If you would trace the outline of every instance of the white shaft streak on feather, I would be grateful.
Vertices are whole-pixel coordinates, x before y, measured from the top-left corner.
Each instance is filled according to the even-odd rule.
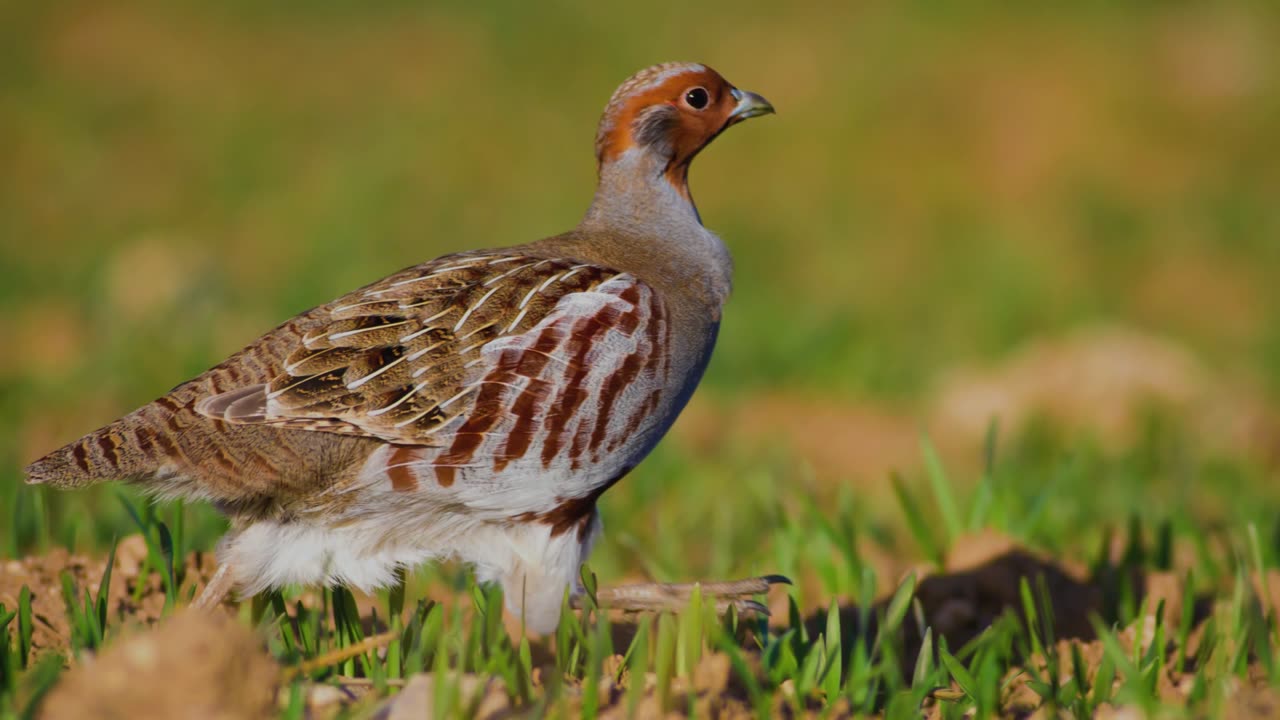
[[[388,287],[397,287],[415,283],[441,276],[447,273],[479,266],[485,260],[493,256],[484,256],[480,257],[469,258],[462,263],[434,269],[431,272],[391,283]],[[512,257],[511,260],[518,259],[518,257]]]
[[[424,298],[417,302],[409,303],[399,303],[398,308],[403,310],[421,307],[431,304],[440,300],[440,296],[448,296],[449,292],[442,292],[437,296]],[[446,313],[453,310],[455,306],[449,305],[441,313]],[[449,290],[454,290],[454,287]]]
[[[307,356],[295,363],[285,365],[285,372],[291,375],[295,375],[294,371],[300,366],[326,354],[337,348],[330,347],[322,349]]]
[[[488,280],[483,283],[484,286],[491,286],[516,273],[531,267],[536,263],[527,263],[507,271]]]
[[[429,331],[435,327],[429,324],[438,319],[452,310],[452,308],[446,308],[446,309],[420,321],[424,325],[421,329],[400,338],[398,342],[403,343],[416,338]]]
[[[407,360],[409,355],[403,355],[373,372],[346,385],[349,390],[355,390],[399,364]]]
[[[453,396],[438,405],[439,409],[444,409],[454,402],[468,394],[478,387],[480,383],[473,383],[466,386],[460,391]]]
[[[438,362],[437,364],[425,366],[417,369],[412,372],[411,377],[416,378],[421,376],[431,370],[439,366]]]
[[[433,329],[433,326],[426,326],[421,329],[397,339],[400,344],[409,342],[426,333]]]
[[[427,353],[443,345],[445,342],[438,342],[416,351],[405,356],[405,359],[411,362],[420,358]]]
[[[433,408],[429,408],[403,421],[393,424],[393,428],[401,428],[413,423],[424,417],[435,409],[434,406]],[[426,431],[431,433],[431,430]]]
[[[502,334],[510,333],[519,323],[524,318],[528,311],[528,308],[522,305],[522,309],[507,327],[502,330]]]
[[[534,293],[541,293],[554,282],[555,282],[566,274],[562,272],[556,275],[551,276],[532,292],[530,296]]]
[[[438,409],[443,409],[442,405],[437,404],[407,419],[397,423],[394,423],[392,427],[397,428],[402,428],[415,422]],[[421,432],[427,434],[432,434],[449,424],[446,422],[425,430]]]
[[[519,308],[523,310],[528,304],[531,300],[533,296],[539,292],[540,288],[538,287],[534,287],[527,293],[519,304]]]
[[[518,256],[477,255],[464,258],[460,263],[453,265],[448,265],[434,269],[425,277],[433,276],[455,271],[461,269],[465,269],[475,267],[482,264],[486,261],[494,258],[513,257],[513,259]]]
[[[582,264],[571,267],[561,278],[561,282],[566,281],[574,275],[581,271],[581,270],[590,266],[586,264]]]
[[[521,256],[513,256],[513,258],[504,258],[501,260],[494,260],[493,263],[489,263],[490,268],[495,265],[499,265],[505,263],[512,263],[517,260],[535,260],[523,265],[519,265],[514,268],[507,270],[507,272],[485,280],[484,284],[492,284],[509,275],[517,273],[522,270],[540,265],[542,262],[531,258],[521,258]]]
[[[458,341],[463,341],[481,332],[494,326],[497,322],[492,322],[481,326],[457,338]]]
[[[408,324],[409,320],[402,320],[402,321],[346,331],[335,333],[328,335],[329,340],[336,340],[368,332],[386,329]]]
[[[416,378],[441,366],[445,362],[441,362],[424,366],[413,371],[411,377]],[[454,354],[455,356],[464,354],[466,350],[460,351]]]
[[[370,300],[333,307],[330,314],[338,314],[353,309],[369,305],[375,305],[387,302],[385,299],[377,299],[373,300]]]
[[[521,310],[525,309],[528,304],[534,295],[539,292],[547,286],[547,283],[543,283],[541,286],[531,289],[524,297],[518,306]],[[551,260],[545,259],[531,266],[535,269],[549,263],[554,262]]]
[[[401,287],[412,284],[417,283],[436,278],[446,273],[475,267],[478,263],[470,263],[459,265],[446,267],[437,269],[427,273],[391,283],[386,287],[390,288]],[[373,291],[380,294],[387,291],[386,289]]]
[[[470,306],[454,326],[452,331],[457,332],[463,326],[472,313],[487,301],[499,288],[494,286],[480,298],[480,299]]]
[[[377,417],[391,410],[405,402],[429,384],[429,380],[415,385],[394,402],[384,407],[375,409],[368,412],[367,415],[371,417]],[[431,408],[427,408],[429,413]]]
[[[461,398],[471,393],[477,388],[487,382],[495,382],[482,380],[467,385],[452,397],[412,417],[393,425],[393,427],[403,427],[414,422],[428,414],[433,410],[443,410],[447,407]],[[441,427],[444,427],[444,422],[440,425],[428,432],[433,432]],[[423,383],[414,388],[416,390],[428,383]],[[470,467],[460,465],[456,467]],[[513,389],[519,389],[513,385]],[[506,385],[506,383],[499,383]]]
[[[325,374],[321,372],[302,377],[295,382],[278,390],[268,393],[267,398],[270,400],[276,399],[291,390],[303,384],[308,381]]]
[[[484,340],[472,344],[458,351],[457,355],[464,355],[475,349],[480,347],[484,345],[490,341]]]
[[[440,366],[441,362],[436,364],[426,366],[417,369],[412,373],[411,377],[416,378]],[[456,352],[454,356],[461,356],[466,354],[472,350],[485,344],[490,341],[483,341],[473,344]]]

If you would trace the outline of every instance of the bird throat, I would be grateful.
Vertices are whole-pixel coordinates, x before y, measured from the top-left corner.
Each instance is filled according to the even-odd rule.
[[[705,228],[687,186],[687,164],[680,168],[669,168],[669,157],[633,146],[600,166],[598,187],[593,202],[579,226],[581,231],[617,234],[645,247],[630,248],[645,253],[666,264],[675,276],[705,284],[709,292],[723,302],[730,289],[732,260],[720,238]]]

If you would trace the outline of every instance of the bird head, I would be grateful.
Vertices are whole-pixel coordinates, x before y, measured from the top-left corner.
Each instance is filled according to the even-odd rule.
[[[607,105],[600,123],[596,141],[597,162],[602,171],[606,166],[631,153],[640,153],[657,162],[648,165],[657,166],[675,188],[687,193],[686,180],[689,163],[696,154],[727,128],[746,119],[775,112],[773,106],[759,95],[736,88],[710,67],[693,63],[668,63],[646,68],[625,81],[615,92]]]

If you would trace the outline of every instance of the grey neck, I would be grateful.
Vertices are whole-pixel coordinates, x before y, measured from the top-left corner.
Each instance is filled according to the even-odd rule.
[[[629,247],[623,249],[624,254],[640,253],[651,257],[650,264],[675,282],[701,284],[716,303],[723,303],[731,288],[732,261],[727,249],[719,237],[704,227],[692,199],[672,186],[664,175],[666,160],[654,153],[632,148],[601,167],[598,187],[593,202],[579,226],[581,231],[606,233],[619,236]]]

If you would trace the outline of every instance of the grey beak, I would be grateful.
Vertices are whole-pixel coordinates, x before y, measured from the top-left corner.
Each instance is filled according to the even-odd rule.
[[[731,123],[763,115],[776,113],[774,107],[764,98],[758,94],[733,88],[730,93],[738,102],[730,116]]]

